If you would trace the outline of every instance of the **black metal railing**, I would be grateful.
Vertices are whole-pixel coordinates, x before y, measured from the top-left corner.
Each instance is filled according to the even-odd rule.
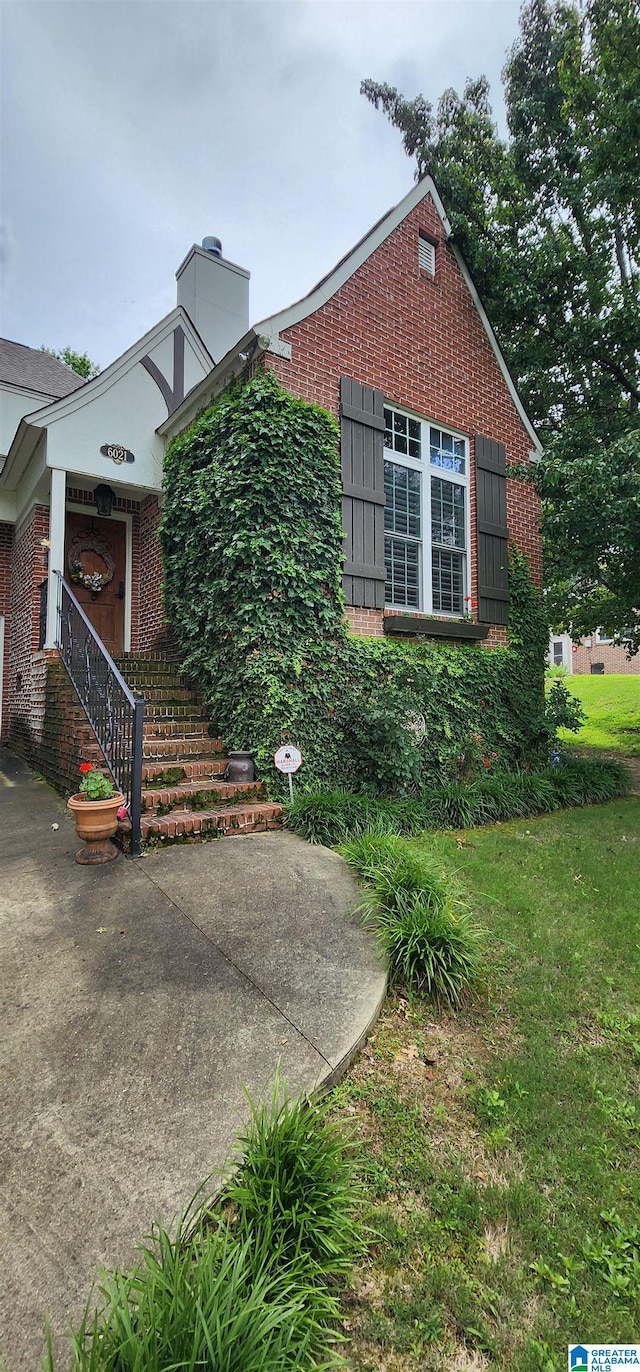
[[[131,854],[138,857],[141,849],[140,819],[141,815],[144,697],[133,693],[119,671],[63,576],[57,570],[57,621],[56,646],[104,755],[107,767],[115,784],[125,795],[132,827]]]

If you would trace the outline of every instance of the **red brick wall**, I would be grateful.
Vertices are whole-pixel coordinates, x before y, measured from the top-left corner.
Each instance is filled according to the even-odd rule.
[[[592,637],[590,648],[584,642],[578,645],[576,651],[572,651],[572,670],[574,674],[591,674],[591,663],[603,663],[605,674],[623,674],[640,675],[640,653],[636,654],[629,660],[624,649],[619,646],[596,643]]]
[[[3,680],[3,697],[0,701],[0,742],[6,741],[8,729],[9,655],[9,649],[11,586],[11,567],[14,532],[14,526],[0,521],[0,617],[4,617],[4,649],[3,670],[0,674]]]
[[[77,791],[81,782],[80,763],[87,762],[104,769],[105,759],[66,671],[56,650],[37,654],[34,667],[34,725],[32,739],[31,761],[56,789],[67,796]]]
[[[383,637],[383,612],[379,610],[348,606],[346,612],[348,624],[352,633],[357,636],[370,636]]]
[[[446,243],[444,230],[430,197],[426,197],[322,307],[281,334],[292,346],[291,362],[268,354],[265,362],[291,393],[321,404],[337,417],[341,375],[382,390],[389,401],[412,410],[430,420],[474,436],[477,432],[506,444],[508,462],[527,462],[533,444],[518,414],[456,260]],[[508,519],[511,535],[528,556],[536,584],[542,585],[539,503],[532,489],[520,482],[507,480]],[[421,229],[437,241],[435,279],[418,268],[418,233]],[[471,448],[471,595],[477,600],[477,569],[475,539],[475,485],[472,441]],[[356,632],[367,632],[364,618],[353,621]],[[369,621],[370,631],[379,632],[379,617]]]
[[[163,569],[158,530],[162,512],[159,499],[151,494],[141,503],[140,528],[140,624],[137,646],[140,651],[158,650],[170,646],[171,635],[165,619],[162,598]]]
[[[32,756],[32,741],[39,722],[36,682],[38,675],[38,664],[34,660],[38,652],[39,626],[39,585],[46,579],[48,567],[47,549],[41,546],[41,539],[47,538],[49,529],[49,508],[38,504],[32,510],[15,534],[11,568],[11,624],[8,691],[9,711],[8,736],[13,747],[27,757]]]

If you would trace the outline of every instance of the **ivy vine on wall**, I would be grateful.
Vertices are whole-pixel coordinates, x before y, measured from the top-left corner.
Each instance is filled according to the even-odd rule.
[[[546,757],[551,736],[545,721],[543,679],[548,632],[540,598],[531,585],[526,560],[514,549],[511,567],[511,623],[509,647],[489,650],[476,646],[355,639],[346,628],[341,583],[343,534],[340,511],[341,491],[337,425],[328,412],[286,393],[271,374],[260,373],[228,390],[166,451],[162,529],[165,607],[180,646],[184,669],[200,688],[228,748],[254,749],[258,770],[276,795],[282,783],[272,764],[273,753],[282,742],[297,742],[305,760],[299,783],[393,794],[463,774],[474,767],[526,767]]]

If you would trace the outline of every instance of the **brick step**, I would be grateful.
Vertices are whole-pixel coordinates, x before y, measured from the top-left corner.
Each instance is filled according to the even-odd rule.
[[[165,657],[141,654],[131,654],[114,659],[118,668],[123,674],[150,671],[156,673],[171,673],[179,675],[181,671],[179,661],[175,658]]]
[[[156,721],[167,720],[188,723],[192,721],[204,723],[208,726],[210,722],[200,703],[167,703],[145,702],[145,719]]]
[[[134,675],[127,673],[125,680],[131,691],[135,694],[145,694],[159,689],[168,690],[173,698],[181,689],[185,689],[185,684],[182,678],[176,674],[161,676],[146,672]]]
[[[270,802],[234,806],[206,811],[173,810],[169,816],[143,816],[141,824],[142,841],[165,844],[182,841],[194,841],[200,838],[217,834],[229,836],[257,832],[280,827],[284,807]]]
[[[179,738],[144,738],[143,743],[143,759],[150,760],[155,758],[162,761],[165,766],[174,765],[183,765],[186,760],[209,761],[221,756],[223,752],[222,740],[204,736],[200,738],[189,739]]]
[[[114,659],[120,670],[123,665],[154,663],[166,663],[177,667],[179,659],[177,652],[169,650],[149,650],[151,651],[138,652],[132,651],[123,653]]]
[[[177,785],[158,789],[146,788],[143,793],[144,812],[148,815],[157,811],[158,806],[192,810],[205,807],[198,807],[197,801],[200,796],[208,796],[212,791],[209,807],[218,808],[218,802],[228,801],[237,796],[240,802],[243,798],[248,802],[267,800],[265,788],[262,783],[232,783],[221,781],[217,778],[205,778],[201,780],[186,781]],[[196,807],[192,803],[195,797]]]
[[[184,686],[184,680],[176,663],[148,662],[142,661],[135,663],[115,663],[124,678],[130,684],[148,680],[151,685],[163,686],[172,683]]]
[[[162,686],[146,687],[144,691],[146,705],[150,708],[161,705],[175,705],[192,704],[201,706],[201,696],[196,690],[183,686]]]
[[[223,753],[213,758],[205,760],[186,760],[173,764],[169,762],[148,761],[143,764],[143,796],[147,789],[155,789],[162,788],[162,782],[158,783],[156,779],[157,775],[173,766],[181,768],[184,773],[184,781],[197,780],[205,781],[210,784],[214,778],[219,778],[226,769],[228,759]]]
[[[210,739],[209,723],[206,719],[184,720],[173,720],[166,718],[157,720],[145,718],[143,734],[145,739],[160,738],[174,739],[186,738],[190,739],[199,738]]]

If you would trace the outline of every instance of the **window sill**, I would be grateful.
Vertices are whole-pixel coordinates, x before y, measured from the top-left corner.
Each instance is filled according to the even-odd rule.
[[[385,611],[383,615],[383,629],[385,634],[410,634],[469,641],[475,641],[487,638],[489,633],[489,626],[465,620],[442,620],[416,614]]]

